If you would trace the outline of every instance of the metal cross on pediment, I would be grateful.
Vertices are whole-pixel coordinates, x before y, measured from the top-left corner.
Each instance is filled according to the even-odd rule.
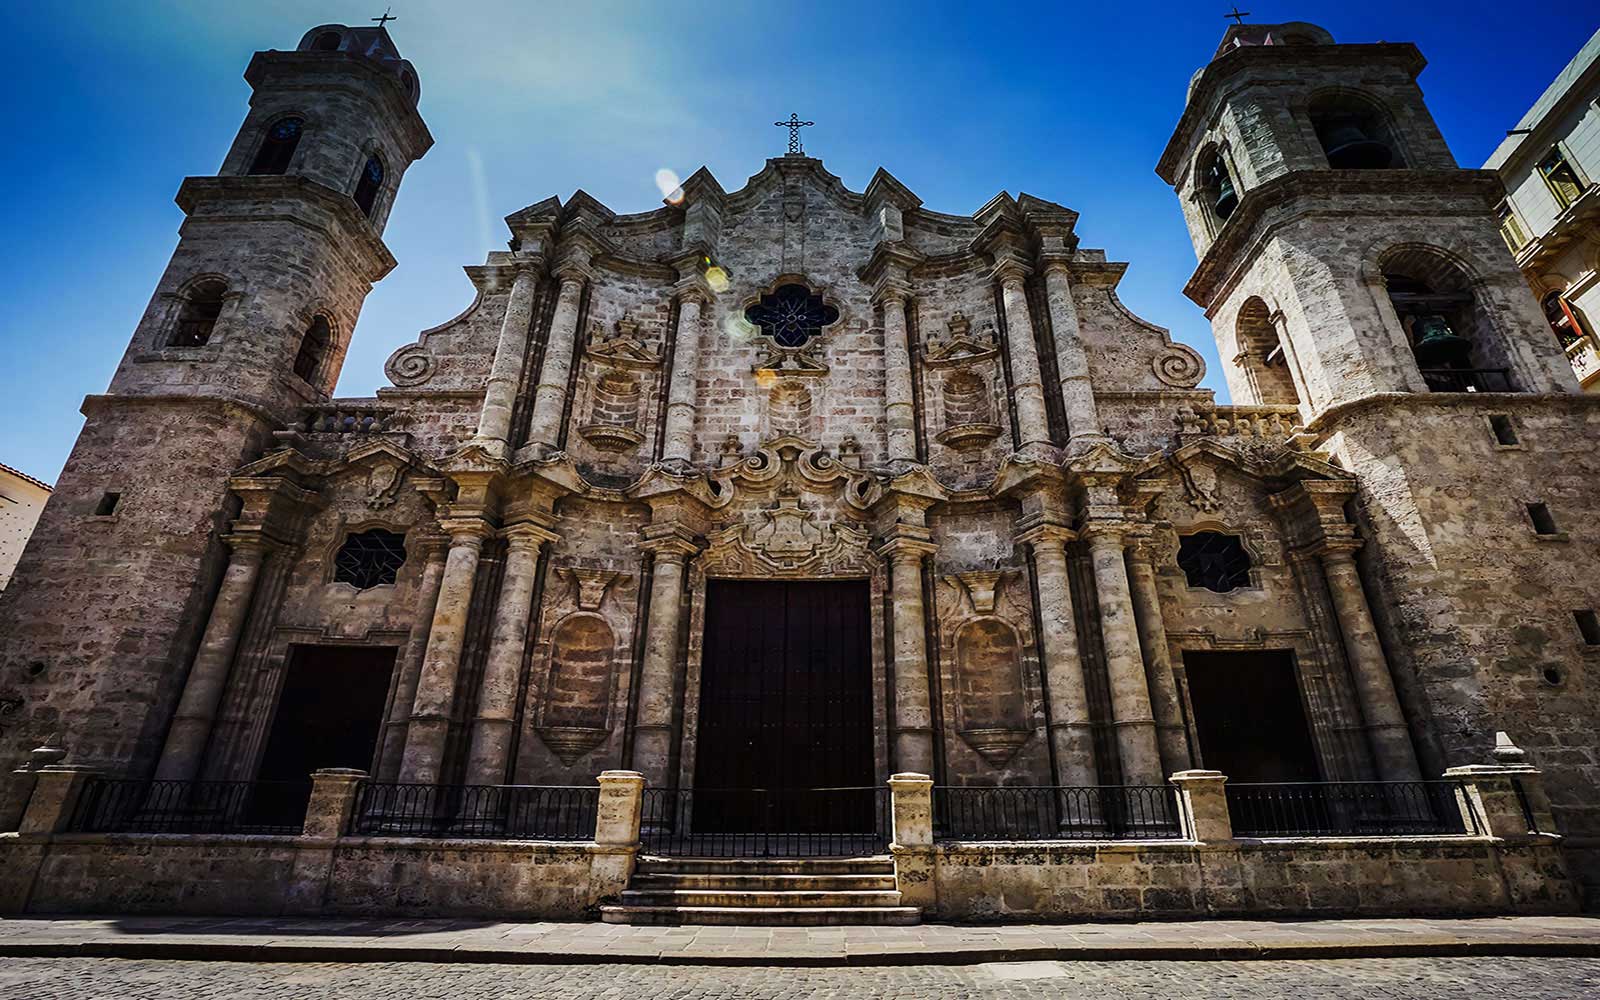
[[[398,18],[390,14],[391,7],[387,6],[383,16],[372,18],[370,20],[377,22],[380,28],[385,28],[388,21],[397,20]]]
[[[1231,11],[1223,16],[1226,18],[1231,18],[1235,20],[1237,24],[1242,25],[1245,17],[1251,16],[1251,12],[1239,12],[1236,4]]]
[[[773,124],[778,127],[785,127],[789,129],[788,148],[788,153],[795,155],[803,154],[803,148],[800,137],[800,128],[816,125],[811,121],[801,121],[796,113],[791,113],[790,119],[786,121],[778,121]]]

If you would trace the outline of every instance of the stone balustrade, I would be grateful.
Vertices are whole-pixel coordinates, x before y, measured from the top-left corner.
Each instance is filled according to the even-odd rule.
[[[1187,443],[1197,438],[1210,437],[1229,439],[1237,443],[1249,443],[1253,441],[1284,443],[1299,429],[1300,415],[1298,407],[1290,405],[1218,405],[1206,407],[1182,407],[1175,418],[1181,443]]]
[[[298,421],[292,425],[291,430],[305,435],[375,435],[401,432],[405,419],[405,411],[394,404],[374,399],[344,399],[306,407]]]

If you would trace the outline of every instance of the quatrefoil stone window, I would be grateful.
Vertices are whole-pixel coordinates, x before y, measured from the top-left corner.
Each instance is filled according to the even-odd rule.
[[[746,309],[745,318],[781,348],[801,348],[812,338],[820,335],[823,328],[837,321],[840,312],[802,284],[792,283],[780,286],[772,293],[762,295],[759,301]]]

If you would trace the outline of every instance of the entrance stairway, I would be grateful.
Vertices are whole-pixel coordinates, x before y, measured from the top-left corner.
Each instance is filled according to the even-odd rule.
[[[863,858],[778,860],[705,858],[641,858],[619,904],[600,907],[603,922],[642,925],[707,924],[781,926],[832,925],[912,925],[920,922],[920,910],[902,905],[895,886],[893,860],[884,856]]]

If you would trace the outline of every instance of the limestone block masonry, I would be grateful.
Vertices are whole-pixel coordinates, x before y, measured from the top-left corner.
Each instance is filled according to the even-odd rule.
[[[1176,190],[1200,260],[1185,290],[1212,321],[1234,403],[1215,402],[1199,354],[1133,314],[1117,293],[1126,265],[1079,243],[1072,209],[1034,195],[1001,193],[966,215],[934,210],[882,168],[858,192],[806,154],[776,156],[731,190],[704,168],[684,180],[681,201],[621,214],[580,190],[507,215],[508,247],[465,269],[473,304],[392,354],[374,398],[331,399],[365,294],[395,265],[382,233],[406,169],[430,148],[417,73],[382,28],[316,26],[293,51],[258,52],[245,72],[254,96],[219,172],[183,181],[181,238],[106,392],[84,401],[85,428],[0,601],[0,771],[0,819],[25,827],[2,847],[38,879],[5,890],[30,909],[312,909],[330,912],[587,914],[628,885],[641,817],[620,804],[726,780],[782,789],[811,761],[838,765],[839,784],[926,797],[895,812],[897,888],[906,906],[952,917],[1566,909],[1568,869],[1600,906],[1600,587],[1599,397],[1583,397],[1497,230],[1495,177],[1455,166],[1416,86],[1424,59],[1409,43],[1340,44],[1314,24],[1234,25],[1195,79],[1157,173]],[[944,840],[940,788],[1139,785],[1216,803],[1221,784],[1438,779],[1492,759],[1497,730],[1517,736],[1546,788],[1537,838],[1519,840],[1505,785],[1480,787],[1496,838],[1268,843],[1235,839],[1203,808],[1183,843],[983,844]],[[132,781],[315,782],[307,834],[245,837],[224,853],[206,837],[70,833],[52,763]],[[566,844],[354,836],[336,821],[356,793],[352,768],[383,784],[602,787],[600,839]],[[856,714],[802,727],[774,752],[733,754],[721,740],[777,701],[793,715],[848,702]],[[803,689],[729,694],[729,662],[792,671]],[[164,878],[144,896],[117,888],[133,860]],[[827,670],[770,658],[827,639]],[[821,589],[859,603],[848,616],[803,603]]]

